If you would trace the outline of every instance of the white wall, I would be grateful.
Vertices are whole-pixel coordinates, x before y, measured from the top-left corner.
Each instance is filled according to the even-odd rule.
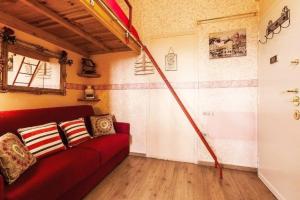
[[[220,22],[197,26],[197,20],[252,12],[257,10],[257,2],[253,0],[216,0],[212,1],[202,0],[173,0],[133,0],[134,14],[134,23],[145,43],[146,43],[164,72],[173,85],[194,119],[205,133],[208,140],[212,145],[222,163],[251,167],[257,167],[257,127],[256,123],[257,111],[257,31],[258,19],[254,17]],[[131,151],[145,154],[152,157],[196,163],[200,161],[211,161],[210,156],[170,93],[165,87],[158,74],[146,76],[134,76],[134,63],[137,58],[133,53],[120,53],[95,56],[95,60],[101,70],[102,77],[100,84],[106,84],[106,90],[99,91],[99,95],[102,100],[100,110],[104,112],[110,112],[115,114],[118,120],[130,122],[132,129],[132,136]],[[247,29],[247,43],[248,55],[244,57],[210,60],[208,53],[209,33],[235,30],[243,28]],[[178,56],[178,71],[165,71],[165,57],[171,46]]]
[[[257,88],[255,83],[257,79],[257,41],[258,21],[258,17],[247,17],[238,19],[212,22],[203,24],[199,26],[197,31],[198,35],[197,70],[199,82],[207,82],[210,86],[206,88],[199,87],[198,108],[199,117],[198,121],[203,124],[204,131],[207,133],[207,137],[223,163],[257,168]],[[247,56],[219,59],[209,59],[209,55],[208,38],[210,33],[226,32],[232,30],[238,30],[240,29],[246,29],[247,39]],[[198,148],[199,150],[200,160],[205,160],[205,154],[201,153],[202,148]],[[236,81],[237,85],[229,84]]]
[[[300,66],[290,65],[291,59],[300,58],[300,45],[299,41],[300,23],[300,1],[296,0],[262,0],[261,5],[260,38],[263,38],[268,20],[275,20],[280,16],[282,8],[286,5],[291,9],[291,26],[283,30],[265,45],[259,45],[259,65],[258,69],[259,85],[259,99],[258,142],[259,176],[279,199],[292,200],[300,200],[300,122],[293,119],[294,110],[299,109],[299,107],[295,107],[291,102],[293,94],[284,93],[285,90],[300,87]],[[269,64],[269,58],[275,55],[278,55],[279,62],[272,65]]]

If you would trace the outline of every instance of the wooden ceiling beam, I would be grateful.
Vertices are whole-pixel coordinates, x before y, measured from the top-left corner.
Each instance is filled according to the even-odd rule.
[[[110,49],[104,45],[95,38],[89,35],[89,34],[78,27],[71,23],[67,20],[60,16],[56,13],[50,9],[46,7],[42,4],[35,0],[20,0],[22,3],[34,9],[44,15],[55,21],[63,26],[69,30],[79,35],[87,40],[93,44],[97,46],[106,51],[109,51]]]
[[[41,29],[31,25],[13,16],[7,14],[1,11],[0,12],[0,23],[4,24],[10,27],[21,31],[45,40],[56,45],[69,50],[80,54],[81,55],[88,57],[89,55],[87,52],[80,48],[60,38]]]

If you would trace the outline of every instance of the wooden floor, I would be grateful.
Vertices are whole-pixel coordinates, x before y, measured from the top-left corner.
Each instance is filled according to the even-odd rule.
[[[184,163],[130,156],[90,193],[84,200],[155,200],[224,200],[272,200],[276,199],[266,187],[259,179],[255,173],[224,169],[224,180],[219,180],[217,172],[214,168]]]

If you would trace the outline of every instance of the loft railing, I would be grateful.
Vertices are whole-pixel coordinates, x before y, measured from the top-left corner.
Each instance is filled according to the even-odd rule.
[[[128,30],[131,31],[132,25],[132,6],[129,1],[130,0],[124,0],[127,6],[128,6],[129,12],[129,19]]]
[[[90,4],[94,4],[95,2],[99,4],[104,8],[105,8],[108,13],[115,19],[120,26],[126,30],[125,38],[127,43],[129,42],[129,38],[131,37],[132,39],[138,43],[137,39],[131,34],[132,28],[133,8],[129,0],[124,0],[124,1],[128,8],[129,13],[128,14],[128,25],[126,24],[122,21],[119,18],[115,13],[113,9],[103,0],[90,0]]]
[[[90,0],[91,4],[98,3],[104,7],[117,21],[118,23],[128,30],[131,31],[132,25],[133,12],[133,8],[130,2],[128,1],[130,0],[124,0],[124,1],[128,8],[128,25],[124,24],[124,22],[120,20],[119,19],[117,15],[115,14],[113,9],[103,0]]]

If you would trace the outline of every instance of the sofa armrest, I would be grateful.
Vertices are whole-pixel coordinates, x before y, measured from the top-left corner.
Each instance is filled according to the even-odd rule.
[[[5,182],[4,184],[4,179],[2,175],[0,175],[0,200],[4,200],[4,186]]]
[[[121,133],[130,134],[130,124],[128,123],[118,122],[114,122],[114,126],[116,130],[117,133]]]

